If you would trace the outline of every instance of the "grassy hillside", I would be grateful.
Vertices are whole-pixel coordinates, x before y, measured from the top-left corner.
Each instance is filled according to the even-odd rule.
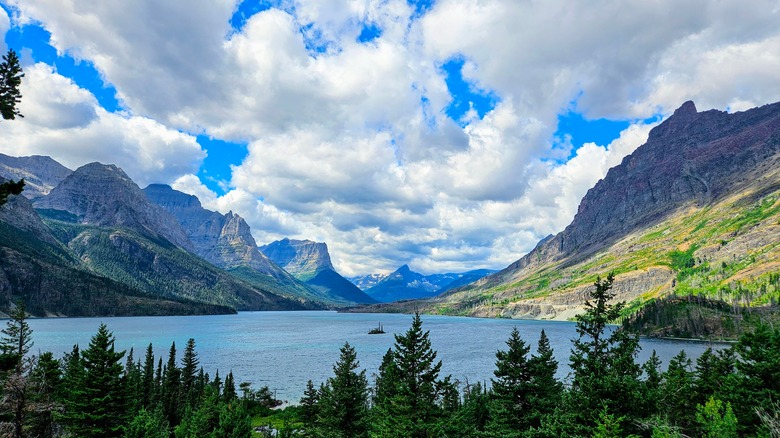
[[[747,306],[759,306],[780,302],[780,184],[767,188],[735,194],[703,206],[692,204],[673,212],[651,225],[628,234],[619,241],[584,257],[572,257],[550,263],[541,262],[536,269],[522,271],[518,277],[498,286],[477,283],[421,304],[426,310],[434,313],[496,317],[524,317],[566,319],[581,311],[581,304],[589,288],[597,277],[613,271],[616,275],[615,291],[619,300],[628,301],[627,312],[633,312],[649,301],[667,295],[698,295]],[[780,180],[776,173],[771,180]]]

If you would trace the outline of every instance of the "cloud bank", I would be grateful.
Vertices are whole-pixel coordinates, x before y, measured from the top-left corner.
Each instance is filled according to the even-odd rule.
[[[90,161],[113,162],[141,183],[166,182],[200,197],[206,207],[244,215],[260,244],[286,236],[327,241],[337,268],[348,275],[392,270],[404,263],[424,272],[460,271],[480,267],[502,268],[527,252],[544,236],[561,230],[572,218],[582,195],[612,167],[644,141],[651,126],[642,120],[669,114],[685,100],[693,99],[701,109],[715,108],[733,111],[780,100],[780,6],[774,1],[542,2],[507,0],[439,0],[421,14],[405,1],[360,2],[286,1],[250,16],[235,28],[229,25],[240,4],[226,0],[202,1],[196,9],[188,0],[124,2],[120,5],[80,0],[13,0],[10,25],[39,24],[51,33],[50,44],[61,54],[94,65],[105,83],[114,86],[123,110],[112,114],[101,107],[90,93],[45,64],[28,65],[22,112],[36,116],[0,126],[4,153],[51,155],[71,168]],[[248,144],[248,156],[234,165],[228,193],[218,196],[195,177],[206,155],[194,139],[197,133]],[[610,145],[586,144],[575,150],[557,140],[558,117],[571,110],[592,119],[605,118],[632,122]],[[457,121],[445,114],[452,101],[469,97],[449,89],[443,65],[451,59],[463,59],[461,74],[474,92],[491,92],[498,100],[480,117],[474,109]],[[376,30],[376,38],[362,42],[359,37],[367,25]],[[0,32],[7,28],[0,13]]]

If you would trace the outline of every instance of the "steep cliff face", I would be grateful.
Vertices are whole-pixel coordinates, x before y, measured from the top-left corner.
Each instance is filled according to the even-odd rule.
[[[277,263],[297,278],[316,290],[334,297],[346,304],[353,304],[357,303],[364,304],[377,302],[373,298],[366,294],[351,282],[339,274],[333,267],[326,243],[307,240],[293,240],[286,238],[261,247],[261,251],[272,260]]]
[[[13,157],[4,154],[0,154],[0,176],[14,180],[25,179],[25,187],[23,195],[29,199],[35,199],[46,195],[63,180],[73,172],[48,156]]]
[[[226,269],[233,269],[245,266],[264,274],[280,279],[290,278],[281,268],[271,261],[259,251],[248,224],[238,215],[231,212],[225,215],[203,208],[198,198],[173,189],[169,185],[153,184],[144,189],[145,196],[153,203],[161,207],[174,216],[181,225],[193,246],[194,252],[213,264]]]
[[[288,272],[299,278],[309,278],[314,276],[318,272],[325,269],[334,270],[326,244],[307,240],[292,240],[286,238],[261,247],[260,249],[263,253],[282,267]]]
[[[145,235],[160,237],[184,249],[193,250],[192,244],[182,228],[173,216],[149,201],[139,187],[119,168],[113,165],[106,165],[98,163],[92,163],[81,167],[68,176],[46,196],[34,200],[35,209],[48,210],[51,215],[61,214],[64,219],[66,214],[79,224],[114,227],[126,227]]]
[[[650,132],[647,142],[627,157],[586,193],[571,224],[558,234],[539,245],[529,253],[496,275],[484,279],[481,285],[492,286],[518,278],[528,269],[564,259],[580,260],[617,242],[630,233],[658,222],[680,210],[692,206],[701,207],[754,187],[771,186],[775,183],[770,171],[779,164],[777,155],[780,150],[780,102],[734,114],[713,110],[698,113],[693,102],[687,101],[673,115]]]
[[[780,103],[731,114],[714,110],[698,112],[693,102],[686,102],[669,118],[651,131],[647,142],[625,158],[585,195],[571,224],[558,234],[544,239],[529,253],[500,272],[416,306],[434,312],[489,316],[567,319],[579,312],[595,278],[612,271],[617,274],[615,288],[617,299],[627,301],[635,308],[652,298],[672,293],[701,293],[738,299],[748,289],[756,304],[769,300],[764,284],[780,263],[780,248],[776,237],[780,231]],[[692,262],[685,266],[676,266],[673,259],[683,253]]]

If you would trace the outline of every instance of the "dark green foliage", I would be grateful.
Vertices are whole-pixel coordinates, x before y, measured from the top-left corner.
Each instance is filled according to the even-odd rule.
[[[10,314],[10,318],[2,332],[3,336],[0,340],[0,363],[12,365],[17,372],[21,370],[23,358],[28,354],[33,344],[32,337],[32,330],[27,322],[28,315],[23,301],[18,301],[16,307]]]
[[[23,179],[16,182],[12,180],[6,181],[0,183],[0,208],[7,202],[9,195],[18,195],[22,193],[25,183]]]
[[[492,392],[493,396],[490,405],[490,418],[486,430],[495,436],[518,436],[528,428],[527,414],[529,413],[531,392],[530,390],[531,372],[527,356],[531,349],[521,338],[519,332],[515,326],[506,342],[508,350],[496,352],[496,368],[494,372],[496,379],[492,380]]]
[[[168,360],[163,372],[161,392],[161,399],[163,412],[169,424],[178,424],[181,418],[181,414],[180,409],[182,408],[180,371],[176,365],[176,352],[175,341],[170,347]]]
[[[690,429],[694,421],[692,407],[696,405],[693,402],[693,374],[691,370],[691,362],[684,350],[670,360],[667,370],[663,373],[658,402],[660,413],[668,420],[671,425],[684,429]]]
[[[60,410],[62,406],[57,402],[62,386],[62,373],[60,367],[60,362],[56,360],[51,352],[44,352],[37,359],[30,375],[32,391],[29,398],[32,405],[27,408],[30,410],[28,435],[41,438],[48,438],[56,436],[58,429],[54,414]]]
[[[6,120],[12,120],[17,117],[23,117],[15,106],[21,101],[21,95],[19,88],[21,84],[21,80],[24,75],[20,66],[18,57],[13,49],[9,49],[6,55],[3,56],[3,60],[0,64],[0,116]]]
[[[305,428],[311,428],[315,426],[317,418],[319,414],[319,405],[320,393],[314,386],[312,381],[308,380],[306,389],[303,396],[300,401],[300,413],[299,418],[303,423]]]
[[[80,361],[77,356],[72,357],[74,372],[69,374],[66,369],[66,381],[69,385],[69,392],[73,392],[73,397],[69,399],[65,409],[68,414],[68,429],[78,437],[102,437],[123,436],[126,410],[125,390],[122,379],[123,368],[121,362],[125,352],[116,352],[114,348],[114,337],[105,324],[101,324],[97,333],[93,336],[87,349],[82,352]]]
[[[528,363],[530,372],[529,393],[530,391],[529,403],[531,408],[527,415],[527,421],[530,427],[536,428],[540,427],[542,419],[552,414],[560,404],[563,391],[563,384],[555,378],[558,368],[558,364],[554,357],[554,352],[551,347],[549,340],[544,330],[542,330],[539,339],[536,354],[532,356]]]
[[[156,399],[156,395],[155,391],[156,387],[155,382],[154,356],[152,343],[147,346],[144,363],[141,373],[140,405],[145,408],[151,408],[155,403]]]
[[[149,411],[145,408],[141,408],[129,423],[125,434],[125,438],[169,438],[169,425],[161,409],[156,409]]]
[[[364,370],[358,371],[359,364],[355,350],[348,342],[341,349],[340,358],[333,367],[334,376],[328,379],[319,395],[317,422],[319,432],[325,436],[332,437],[355,438],[368,436],[368,385]]]
[[[445,412],[441,402],[447,383],[438,379],[442,361],[436,361],[436,352],[432,349],[428,331],[422,331],[422,321],[419,314],[415,314],[411,327],[404,335],[395,335],[395,343],[392,353],[384,358],[393,365],[384,362],[378,380],[385,387],[377,391],[378,395],[374,409],[377,414],[372,425],[375,434],[382,436],[424,437],[433,434]]]
[[[222,400],[229,402],[237,399],[238,397],[236,390],[235,383],[232,371],[232,369],[228,374],[225,379],[224,386],[222,394]]]
[[[186,405],[190,406],[194,404],[197,396],[195,387],[197,376],[199,362],[195,348],[195,340],[191,337],[187,342],[182,359],[181,378],[181,392]]]
[[[573,377],[571,392],[572,401],[577,407],[580,425],[594,425],[598,419],[598,413],[605,410],[616,419],[629,418],[638,415],[642,405],[641,400],[642,390],[640,381],[641,369],[634,361],[639,348],[638,337],[623,330],[607,326],[610,322],[616,320],[620,315],[624,303],[608,304],[615,295],[610,292],[615,277],[611,273],[605,280],[597,279],[590,300],[586,301],[584,314],[577,316],[577,331],[580,337],[574,341],[571,357],[571,366]]]

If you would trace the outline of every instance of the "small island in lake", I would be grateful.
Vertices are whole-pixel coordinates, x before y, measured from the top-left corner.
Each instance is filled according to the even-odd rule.
[[[380,322],[378,326],[375,328],[370,329],[368,332],[368,334],[384,334],[385,332],[383,329],[383,327]]]

